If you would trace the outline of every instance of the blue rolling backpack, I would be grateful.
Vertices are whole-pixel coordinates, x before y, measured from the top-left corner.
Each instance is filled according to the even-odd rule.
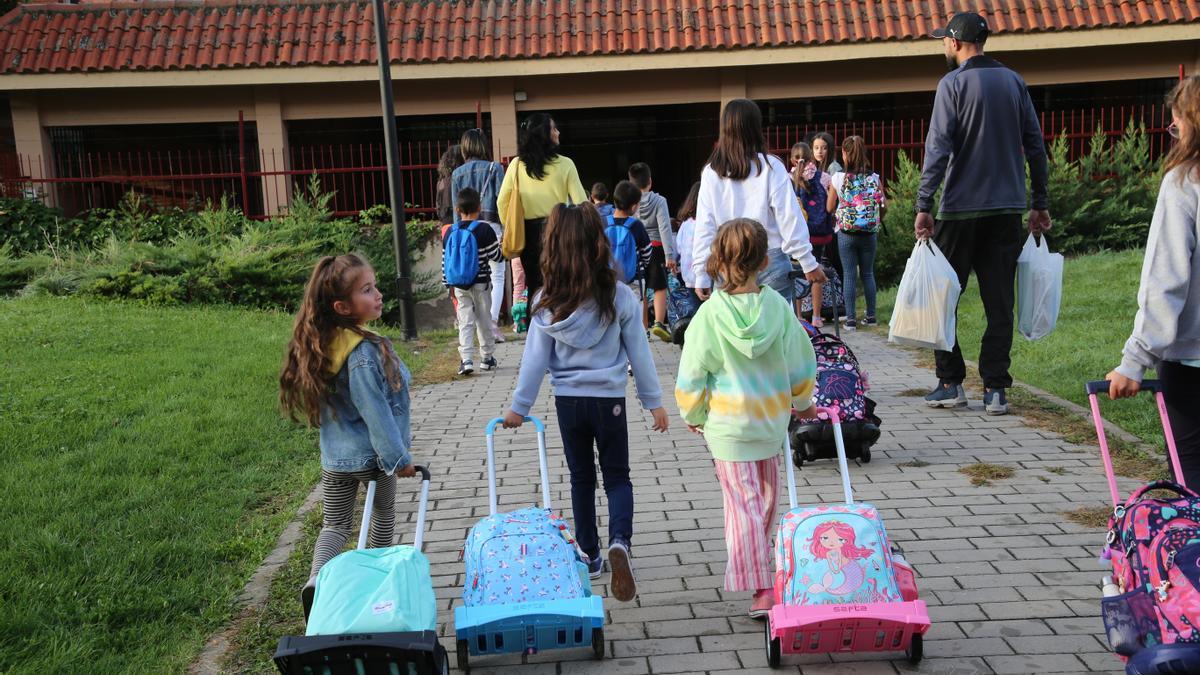
[[[552,512],[546,453],[544,424],[534,416],[525,418],[536,427],[543,505],[499,514],[496,486],[494,431],[503,421],[497,417],[486,426],[489,514],[470,529],[463,551],[465,567],[463,605],[455,609],[458,668],[468,673],[470,657],[506,653],[532,654],[547,649],[591,647],[596,659],[603,658],[605,649],[603,598],[593,595],[585,557],[563,519]]]
[[[306,623],[306,635],[281,637],[274,657],[276,666],[282,675],[366,675],[400,673],[449,674],[449,656],[438,641],[436,630],[437,606],[428,560],[421,551],[431,473],[425,468],[417,465],[422,481],[414,545],[366,549],[367,537],[376,485],[372,480],[368,485],[357,549],[339,554],[322,567],[318,575],[314,602]]]

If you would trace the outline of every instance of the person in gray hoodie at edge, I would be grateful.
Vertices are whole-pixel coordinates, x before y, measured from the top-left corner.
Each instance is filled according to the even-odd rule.
[[[589,576],[597,579],[602,573],[595,498],[596,482],[594,445],[597,449],[609,511],[609,564],[613,597],[625,603],[637,595],[630,550],[633,531],[633,491],[630,475],[626,400],[627,364],[632,367],[639,401],[653,416],[655,431],[666,432],[669,420],[662,404],[662,393],[642,322],[641,301],[629,286],[617,282],[610,247],[601,218],[593,205],[587,203],[575,206],[558,204],[547,219],[542,260],[546,283],[532,301],[530,325],[511,406],[504,419],[504,428],[519,428],[534,405],[545,373],[550,373],[558,422],[571,479],[572,504],[577,541],[589,560]]]
[[[667,306],[668,274],[676,274],[678,270],[678,261],[669,209],[665,198],[652,190],[653,182],[649,164],[639,162],[631,165],[628,171],[629,180],[643,192],[637,216],[644,224],[651,241],[651,259],[646,270],[646,286],[654,292],[654,317],[650,329],[653,334],[665,342],[671,342],[671,333],[667,325]]]
[[[1191,76],[1178,84],[1166,99],[1175,119],[1168,130],[1178,140],[1165,161],[1165,171],[1148,235],[1133,330],[1125,345],[1120,365],[1107,375],[1110,399],[1135,396],[1141,388],[1144,371],[1156,368],[1183,474],[1189,488],[1200,487],[1200,257],[1197,253],[1200,226],[1200,76]]]

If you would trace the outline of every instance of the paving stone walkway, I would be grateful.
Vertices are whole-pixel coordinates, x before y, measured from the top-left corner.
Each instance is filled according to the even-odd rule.
[[[932,411],[903,391],[931,386],[933,374],[915,366],[911,355],[864,331],[847,338],[868,373],[884,431],[869,464],[851,466],[856,498],[877,505],[891,534],[916,569],[922,598],[928,603],[933,624],[925,642],[926,661],[914,669],[898,653],[785,658],[784,673],[1042,673],[1123,671],[1103,642],[1097,583],[1102,575],[1095,556],[1104,534],[1068,523],[1060,512],[1081,506],[1103,504],[1107,492],[1095,450],[1025,425],[1018,416],[987,417],[976,394],[968,410]],[[761,624],[746,617],[749,595],[722,590],[725,555],[721,493],[702,439],[687,432],[668,393],[672,430],[666,435],[651,433],[649,415],[630,413],[631,458],[636,504],[634,552],[640,592],[628,605],[606,599],[609,659],[592,662],[589,650],[557,650],[526,657],[481,657],[473,662],[473,672],[588,673],[778,672],[766,668]],[[514,386],[522,342],[499,345],[500,371],[418,390],[414,402],[415,456],[434,470],[426,551],[432,564],[444,644],[454,654],[452,607],[459,603],[464,574],[458,552],[469,528],[488,511],[483,424],[504,412]],[[538,499],[536,444],[531,426],[496,433],[501,509],[530,505]],[[555,507],[569,517],[569,486],[547,382],[533,412],[545,421]],[[809,463],[797,475],[800,504],[841,499],[836,462]],[[976,488],[957,468],[977,462],[998,463],[1016,468],[1014,477]],[[665,391],[672,391],[679,351],[673,346],[656,342],[653,349]],[[415,492],[400,492],[398,517],[413,527]],[[401,526],[402,541],[411,542],[411,531]]]

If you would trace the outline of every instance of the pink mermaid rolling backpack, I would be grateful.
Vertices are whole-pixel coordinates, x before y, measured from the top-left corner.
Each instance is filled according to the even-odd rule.
[[[871,504],[853,501],[839,415],[835,409],[817,408],[832,422],[844,493],[844,502],[797,507],[793,463],[786,462],[790,510],[781,517],[776,538],[775,606],[770,610],[766,627],[766,648],[770,667],[779,667],[782,654],[882,651],[904,651],[913,664],[922,658],[922,636],[930,626],[926,604],[919,599],[913,569],[889,541],[879,513]]]

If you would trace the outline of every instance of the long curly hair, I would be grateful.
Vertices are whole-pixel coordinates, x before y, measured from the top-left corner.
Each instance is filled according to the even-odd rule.
[[[585,203],[578,205],[556,204],[547,220],[543,235],[543,251],[540,263],[544,285],[532,313],[548,310],[554,322],[562,321],[587,302],[593,301],[603,320],[610,323],[616,320],[615,299],[617,276],[613,266],[611,248],[600,215],[592,204]]]
[[[349,302],[359,276],[373,268],[361,254],[351,253],[339,256],[324,256],[317,262],[306,285],[300,308],[297,314],[279,378],[280,388],[279,400],[282,411],[294,421],[300,421],[299,412],[310,426],[320,427],[321,406],[327,404],[336,373],[327,372],[331,364],[330,344],[341,329],[350,330],[376,346],[381,351],[385,376],[392,389],[398,391],[404,384],[397,356],[387,340],[361,327],[358,318],[341,314],[334,310],[335,301]]]
[[[1193,75],[1178,83],[1169,94],[1166,102],[1174,115],[1186,123],[1186,129],[1179,140],[1173,146],[1166,159],[1164,171],[1168,172],[1177,167],[1184,167],[1179,176],[1180,180],[1189,179],[1200,182],[1200,76]]]

